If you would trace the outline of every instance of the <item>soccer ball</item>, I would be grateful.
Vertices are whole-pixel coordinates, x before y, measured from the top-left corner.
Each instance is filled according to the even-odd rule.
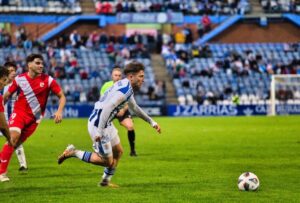
[[[241,174],[238,179],[238,186],[239,190],[248,191],[253,191],[257,190],[260,184],[259,181],[258,177],[253,173],[249,172],[244,172],[246,173]]]

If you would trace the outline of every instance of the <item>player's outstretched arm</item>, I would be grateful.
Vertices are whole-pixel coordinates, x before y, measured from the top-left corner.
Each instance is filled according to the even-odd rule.
[[[141,118],[147,122],[151,124],[152,127],[156,129],[158,133],[161,133],[161,130],[159,125],[139,107],[136,103],[134,98],[132,97],[131,97],[128,103],[130,109],[133,110],[133,111],[137,116]]]
[[[58,110],[55,112],[53,116],[54,118],[55,123],[60,123],[62,121],[63,115],[63,110],[66,103],[66,99],[64,94],[63,91],[60,91],[57,95],[57,96],[59,99],[59,103]]]
[[[2,133],[6,138],[8,142],[9,144],[10,142],[10,134],[6,119],[5,120],[5,116],[4,112],[0,112],[0,130]]]

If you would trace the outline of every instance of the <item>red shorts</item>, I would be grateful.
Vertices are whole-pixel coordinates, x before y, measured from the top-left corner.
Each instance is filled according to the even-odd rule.
[[[9,129],[12,130],[18,131],[21,135],[20,140],[21,138],[22,143],[29,137],[31,136],[37,127],[39,125],[36,122],[35,118],[34,118],[23,113],[14,112],[10,117],[8,124],[9,125]]]

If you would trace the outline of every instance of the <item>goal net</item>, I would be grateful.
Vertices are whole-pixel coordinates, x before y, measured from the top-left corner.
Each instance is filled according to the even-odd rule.
[[[300,114],[300,75],[273,75],[272,78],[271,82],[270,95],[270,104],[269,115],[283,115],[296,114]]]

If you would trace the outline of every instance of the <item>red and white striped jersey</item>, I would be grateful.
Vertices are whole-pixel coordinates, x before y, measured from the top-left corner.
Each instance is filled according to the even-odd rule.
[[[24,113],[29,116],[34,116],[36,120],[40,120],[44,114],[47,102],[48,97],[51,91],[57,95],[61,90],[61,88],[57,82],[50,76],[45,74],[41,74],[41,75],[35,78],[31,78],[28,76],[28,72],[18,75],[15,79],[12,84],[9,88],[8,91],[12,94],[18,90],[19,91],[19,95],[15,103],[14,112]]]

